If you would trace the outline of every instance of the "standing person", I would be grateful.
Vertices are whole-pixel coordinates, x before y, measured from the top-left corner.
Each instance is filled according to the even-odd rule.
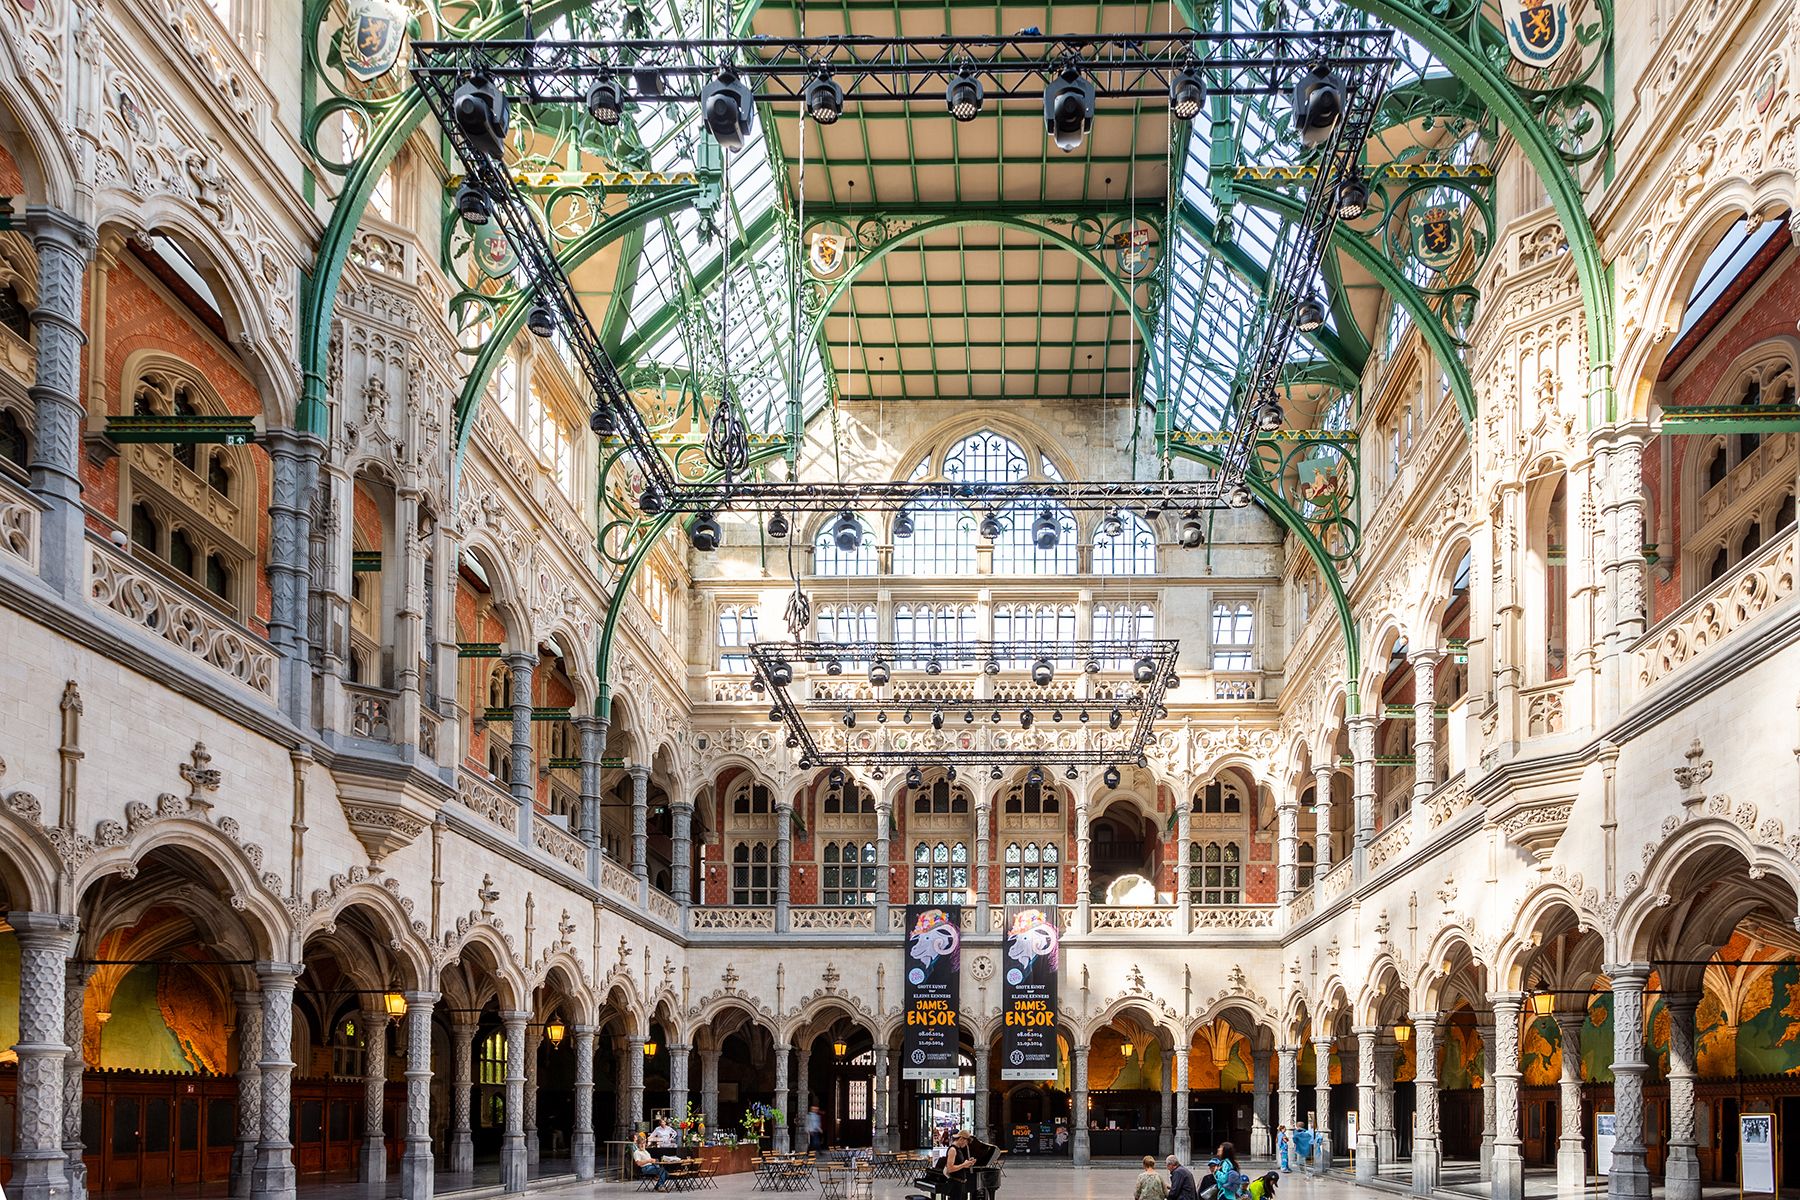
[[[1143,1170],[1137,1178],[1132,1200],[1167,1200],[1168,1186],[1161,1174],[1157,1173],[1155,1157],[1147,1154],[1143,1158]]]
[[[970,1147],[971,1137],[967,1130],[958,1130],[952,1139],[942,1167],[951,1200],[964,1200],[969,1194],[974,1177],[975,1159]]]
[[[666,1149],[676,1147],[678,1137],[666,1114],[658,1115],[656,1126],[651,1132],[647,1140],[649,1146],[660,1149]]]
[[[1240,1200],[1243,1194],[1244,1186],[1247,1181],[1238,1168],[1235,1158],[1235,1148],[1232,1142],[1221,1142],[1216,1153],[1216,1159],[1219,1164],[1214,1173],[1218,1188],[1217,1192],[1218,1200]]]
[[[1193,1172],[1179,1161],[1177,1156],[1172,1154],[1167,1157],[1166,1163],[1169,1174],[1167,1193],[1167,1200],[1199,1200]]]
[[[1284,1172],[1289,1170],[1290,1139],[1287,1127],[1283,1124],[1278,1127],[1276,1139],[1279,1169]]]
[[[805,1118],[805,1129],[808,1140],[808,1149],[814,1152],[822,1150],[824,1142],[822,1124],[821,1108],[817,1104],[810,1106]]]

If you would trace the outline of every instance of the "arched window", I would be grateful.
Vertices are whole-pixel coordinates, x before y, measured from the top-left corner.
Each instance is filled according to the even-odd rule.
[[[1004,804],[1004,813],[1026,815],[1054,814],[1060,812],[1060,801],[1056,784],[1048,780],[1035,780],[1029,777],[1015,785],[1008,791]]]
[[[1240,814],[1243,810],[1243,796],[1237,784],[1229,779],[1216,779],[1204,785],[1193,797],[1192,811],[1209,814]]]
[[[757,639],[757,606],[753,604],[722,604],[717,611],[717,643],[719,651],[719,669],[723,672],[745,673],[750,670],[748,648]]]
[[[955,785],[945,777],[941,776],[922,787],[914,790],[913,813],[943,815],[966,814],[969,808],[968,793],[959,785]]]
[[[353,1014],[339,1020],[334,1028],[331,1046],[332,1056],[332,1076],[339,1078],[361,1078],[364,1074],[365,1053],[360,1019]]]
[[[160,556],[163,552],[161,541],[161,525],[154,513],[148,505],[141,502],[133,505],[131,513],[131,537],[133,542],[144,551]]]
[[[823,605],[817,611],[815,617],[815,636],[818,641],[844,644],[874,641],[878,631],[876,610],[873,604],[847,605]]]
[[[870,814],[875,813],[875,800],[869,789],[848,780],[843,786],[829,786],[824,794],[823,809],[826,814],[841,815]]]
[[[25,342],[31,342],[31,324],[30,309],[14,285],[0,285],[0,328],[6,329]]]
[[[1073,605],[1037,604],[1004,604],[995,606],[993,614],[994,638],[997,643],[1042,642],[1072,643],[1076,636],[1076,614]],[[1029,667],[1032,663],[1032,655],[1019,653],[1004,661],[1005,665],[1018,669]],[[1057,657],[1058,664],[1071,669],[1075,664],[1071,655]]]
[[[732,904],[740,906],[766,907],[773,903],[774,889],[770,848],[766,842],[740,843],[734,847],[732,859]]]
[[[507,1046],[504,1032],[496,1029],[480,1041],[477,1067],[478,1082],[484,1085],[500,1085],[505,1083],[507,1064]]]
[[[909,536],[894,535],[892,572],[899,575],[952,576],[973,575],[976,569],[977,520],[967,509],[950,501],[922,499],[908,506],[904,511],[912,523],[913,531]]]
[[[0,407],[0,459],[22,469],[28,468],[30,461],[30,441],[24,425],[18,414],[13,409]]]
[[[944,476],[951,481],[966,483],[994,483],[1015,482],[1027,478],[1029,461],[1022,446],[1011,438],[993,431],[981,431],[961,439],[946,452],[943,465]]]
[[[1157,540],[1154,530],[1137,514],[1129,510],[1120,510],[1102,518],[1094,538],[1092,571],[1100,575],[1151,575],[1156,574]]]
[[[738,814],[767,814],[773,811],[771,790],[764,784],[747,777],[741,777],[734,786],[731,801],[731,812]]]
[[[175,569],[185,575],[193,576],[195,569],[195,551],[192,539],[184,529],[174,529],[170,535],[168,560]]]
[[[969,861],[966,842],[947,843],[942,841],[932,844],[921,841],[915,845],[913,860],[913,903],[930,904],[960,903],[966,899],[969,883]]]
[[[1155,638],[1156,616],[1154,608],[1148,603],[1121,602],[1116,604],[1099,603],[1093,607],[1093,622],[1094,636],[1097,640],[1130,641],[1148,640]],[[1105,656],[1103,665],[1110,669],[1125,669],[1137,656],[1135,652],[1123,649],[1117,653]]]
[[[1079,547],[1078,528],[1071,513],[1059,503],[1023,501],[1008,506],[997,514],[1001,529],[1000,535],[993,541],[993,570],[995,574],[1038,575],[1072,574],[1078,571]],[[1053,524],[1057,532],[1057,541],[1051,549],[1040,549],[1036,541],[1038,529],[1046,523]]]
[[[207,476],[208,486],[219,495],[230,497],[233,474],[224,451],[213,450],[208,457]]]
[[[487,764],[490,777],[502,784],[511,784],[511,756],[501,743],[490,743],[488,750],[488,760]]]
[[[897,656],[896,668],[919,670],[928,669],[933,659],[930,653],[906,654],[905,647],[917,647],[923,650],[948,643],[974,641],[977,635],[975,607],[965,604],[923,604],[915,605],[902,603],[894,607],[894,640],[901,651]]]
[[[824,849],[821,877],[821,903],[828,906],[866,906],[875,903],[877,880],[876,844],[872,842],[827,843]]]
[[[1212,610],[1212,638],[1213,656],[1212,669],[1218,671],[1248,671],[1252,669],[1255,638],[1254,610],[1248,601],[1216,602]]]
[[[1006,905],[1030,905],[1053,906],[1059,902],[1060,892],[1059,852],[1055,842],[1033,843],[1015,843],[1007,844],[1005,852],[1004,877],[1004,895]]]
[[[863,532],[861,540],[854,550],[847,552],[839,549],[836,543],[834,529],[837,517],[830,517],[824,523],[814,538],[813,572],[816,576],[833,577],[853,577],[877,574],[877,565],[874,536],[866,519],[862,521]]]
[[[207,555],[205,567],[205,587],[220,598],[228,598],[231,591],[232,577],[231,570],[222,556],[215,552]]]
[[[1193,904],[1207,906],[1226,906],[1242,904],[1241,850],[1236,842],[1190,843],[1188,848],[1190,900]]]
[[[1297,859],[1297,885],[1302,888],[1311,887],[1314,881],[1316,865],[1316,848],[1311,839],[1303,839],[1299,845]]]

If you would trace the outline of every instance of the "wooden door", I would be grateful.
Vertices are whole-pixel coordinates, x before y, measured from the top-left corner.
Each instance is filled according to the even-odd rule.
[[[198,1090],[193,1084],[187,1084],[176,1099],[174,1107],[175,1124],[173,1158],[173,1179],[177,1184],[197,1183],[203,1178],[201,1105]]]

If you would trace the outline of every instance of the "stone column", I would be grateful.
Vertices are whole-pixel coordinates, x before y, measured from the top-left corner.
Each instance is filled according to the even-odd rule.
[[[1670,1015],[1669,1069],[1668,1074],[1670,1135],[1665,1168],[1665,1200],[1698,1200],[1700,1193],[1700,1168],[1697,1156],[1695,1098],[1696,1057],[1696,1010],[1701,998],[1697,992],[1667,993],[1663,998]]]
[[[262,1000],[261,1129],[252,1189],[253,1200],[295,1200],[296,1174],[292,1159],[292,1144],[289,1139],[291,1104],[293,994],[296,978],[302,968],[296,963],[258,962],[256,968]]]
[[[1397,1047],[1392,1041],[1380,1039],[1375,1047],[1376,1087],[1374,1121],[1377,1170],[1383,1169],[1397,1161],[1397,1135],[1395,1113],[1395,1063]]]
[[[431,1085],[432,1077],[431,1040],[433,1008],[440,994],[430,991],[407,991],[405,1029],[407,1048],[405,1075],[406,1082],[405,1143],[401,1160],[401,1195],[404,1200],[433,1200],[435,1163],[431,1135]]]
[[[1331,783],[1333,772],[1329,765],[1314,767],[1315,805],[1315,885],[1321,882],[1333,860],[1331,827],[1332,805]]]
[[[645,1120],[645,1037],[636,1036],[627,1039],[627,1068],[626,1117],[628,1138]]]
[[[694,809],[692,803],[684,798],[671,802],[672,847],[671,852],[671,878],[672,896],[684,913],[692,903],[692,820]]]
[[[478,1024],[460,1017],[451,1025],[450,1051],[452,1062],[452,1115],[447,1169],[452,1173],[465,1174],[473,1172],[472,1129],[472,1067],[473,1043],[478,1031]]]
[[[364,1133],[358,1175],[360,1183],[383,1182],[387,1179],[384,1111],[385,1105],[388,1016],[384,1006],[372,1006],[361,1011],[364,1028],[365,1066],[364,1075]]]
[[[984,935],[988,932],[991,888],[990,876],[991,850],[991,803],[985,798],[975,808],[976,823],[975,854],[972,876],[977,889],[976,906],[976,931]]]
[[[1491,1009],[1486,1011],[1476,1010],[1475,1015],[1478,1032],[1481,1040],[1484,1086],[1481,1090],[1483,1105],[1483,1127],[1480,1154],[1480,1179],[1491,1182],[1494,1147],[1497,1129],[1496,1091],[1493,1078],[1495,1036],[1494,1014]]]
[[[74,949],[77,926],[75,918],[53,913],[15,912],[7,914],[19,944],[19,1039],[15,1047],[18,1062],[15,1142],[12,1155],[12,1197],[28,1200],[67,1200],[69,1183],[64,1145],[64,1076],[69,1048],[63,1041],[67,1021],[65,994],[68,960]],[[80,304],[79,278],[76,274],[74,304]],[[44,410],[39,408],[40,430]]]
[[[882,1151],[894,1149],[889,1144],[887,1121],[889,1105],[889,1053],[886,1047],[878,1045],[874,1049],[874,1107],[872,1129],[873,1148]]]
[[[632,1047],[632,1041],[627,1037],[624,1050],[616,1055],[614,1067],[615,1119],[613,1141],[625,1142],[632,1140],[635,1129],[635,1123],[628,1109],[631,1074],[631,1061],[634,1056],[642,1059],[642,1040],[638,1040],[636,1051]]]
[[[1360,714],[1346,718],[1353,761],[1353,811],[1355,822],[1355,843],[1358,853],[1355,869],[1360,877],[1363,871],[1360,853],[1374,837],[1376,824],[1375,757],[1375,735],[1380,716],[1374,714]]]
[[[1557,1191],[1560,1196],[1580,1196],[1585,1192],[1587,1176],[1583,1122],[1580,1038],[1587,1012],[1579,1010],[1574,1012],[1555,1012],[1555,1019],[1559,1028],[1561,1057],[1560,1090],[1561,1127],[1557,1158]]]
[[[1076,1165],[1088,1165],[1091,1156],[1088,1123],[1088,1066],[1089,1046],[1077,1045],[1071,1048],[1073,1059],[1071,1103],[1071,1162]],[[1083,853],[1085,858],[1085,832],[1083,838]],[[1085,806],[1077,812],[1085,813]]]
[[[1411,1014],[1416,1055],[1415,1080],[1415,1129],[1412,1146],[1413,1195],[1423,1197],[1433,1196],[1438,1185],[1440,1164],[1438,1091],[1437,1015],[1433,1012],[1416,1012]]]
[[[1273,1155],[1273,1143],[1271,1117],[1271,1092],[1270,1067],[1272,1054],[1268,1047],[1253,1049],[1252,1123],[1250,1154],[1256,1158],[1267,1158]]]
[[[991,1088],[989,1055],[985,1047],[976,1047],[974,1055],[974,1084],[975,1088],[973,1132],[983,1141],[994,1140],[989,1137]]]
[[[784,799],[777,804],[776,813],[777,838],[775,872],[775,924],[777,933],[786,933],[788,929],[789,911],[791,892],[792,846],[792,802]]]
[[[689,1102],[689,1061],[692,1048],[691,1044],[674,1044],[669,1047],[670,1057],[669,1066],[670,1098],[669,1102],[673,1123],[685,1119]]]
[[[1297,795],[1284,788],[1285,797],[1277,807],[1278,901],[1284,905],[1291,903],[1298,894],[1299,846],[1298,822],[1299,808]]]
[[[719,1065],[722,1052],[718,1049],[704,1049],[700,1052],[701,1078],[702,1116],[709,1132],[715,1130],[718,1124],[719,1078]]]
[[[630,866],[632,873],[639,881],[641,887],[647,883],[647,830],[648,814],[647,787],[650,769],[647,765],[633,765],[627,769],[632,785],[631,838]]]
[[[1376,1178],[1376,1139],[1373,1118],[1376,1102],[1376,1077],[1375,1048],[1380,1029],[1372,1026],[1360,1026],[1352,1030],[1357,1039],[1358,1087],[1358,1124],[1355,1148],[1355,1174],[1358,1181],[1365,1183]]]
[[[1193,928],[1192,903],[1192,893],[1187,875],[1190,850],[1192,843],[1191,820],[1191,801],[1178,797],[1176,801],[1176,824],[1174,884],[1178,908],[1178,928],[1180,936],[1187,936]]]
[[[791,1111],[789,1075],[789,1058],[791,1047],[784,1043],[777,1042],[774,1047],[775,1063],[774,1096],[774,1106],[785,1114]],[[788,1123],[777,1121],[771,1133],[773,1149],[778,1152],[787,1152],[791,1149]]]
[[[877,833],[876,838],[878,867],[874,911],[875,931],[879,934],[887,934],[890,924],[891,890],[891,874],[893,867],[890,861],[891,854],[890,833],[892,818],[891,804],[878,801],[876,808]]]
[[[233,993],[238,1035],[237,1102],[238,1108],[237,1140],[232,1159],[230,1193],[234,1200],[247,1200],[251,1193],[261,1125],[260,1121],[262,1018],[260,996],[254,990]]]
[[[597,884],[600,872],[598,837],[602,799],[601,774],[609,724],[605,718],[590,715],[575,718],[580,735],[580,802],[576,833],[587,848],[589,882]]]
[[[82,329],[85,269],[97,244],[93,230],[75,218],[54,208],[34,207],[28,210],[26,226],[38,259],[37,305],[30,314],[35,350],[35,378],[28,392],[36,413],[30,472],[30,488],[45,507],[40,519],[40,578],[67,599],[84,599],[86,590],[86,538],[80,469],[82,405],[79,377],[85,335]],[[16,1176],[14,1187],[36,1186],[35,1178],[29,1185]]]
[[[538,1083],[540,1067],[540,1051],[543,1039],[541,1027],[536,1028],[528,1024],[526,1032],[525,1078],[523,1101],[523,1129],[525,1142],[527,1168],[535,1166],[541,1161],[541,1147],[537,1127]]]
[[[528,1011],[510,1010],[501,1013],[507,1052],[505,1083],[504,1120],[500,1160],[502,1188],[506,1193],[524,1192],[527,1184],[528,1170],[524,1123]]]
[[[70,961],[65,969],[64,1039],[69,1048],[64,1065],[62,1119],[62,1139],[70,1200],[87,1200],[87,1183],[81,1115],[83,1092],[85,1019],[84,1014],[85,986],[93,969]]]
[[[1165,1157],[1173,1152],[1174,1138],[1173,1097],[1173,1076],[1166,1058],[1161,1071],[1160,1098],[1159,1143],[1158,1154]]]
[[[579,1181],[593,1180],[595,1173],[596,1143],[593,1124],[594,1062],[596,1031],[592,1025],[575,1025],[573,1029],[576,1060],[573,1088],[574,1119],[571,1146],[572,1166]]]
[[[1300,1047],[1296,1045],[1284,1045],[1277,1048],[1279,1122],[1291,1132],[1298,1126],[1299,1117],[1298,1062]]]
[[[1331,1087],[1329,1075],[1330,1057],[1333,1045],[1332,1038],[1314,1040],[1315,1060],[1315,1128],[1319,1149],[1316,1156],[1315,1173],[1323,1173],[1330,1167],[1332,1156]]]
[[[1642,456],[1645,439],[1641,428],[1625,427],[1612,434],[1613,444],[1605,478],[1611,486],[1602,490],[1603,512],[1610,508],[1615,534],[1607,540],[1608,561],[1601,565],[1616,616],[1618,638],[1626,644],[1642,635],[1646,627],[1647,591],[1642,547],[1645,539],[1644,498],[1642,482]]]
[[[307,728],[312,727],[313,700],[309,613],[312,596],[312,507],[319,488],[320,465],[325,447],[315,434],[272,428],[265,440],[271,458],[270,537],[267,571],[271,590],[270,641],[282,654],[281,704],[292,720]],[[335,687],[334,669],[341,670],[342,659],[335,660],[328,637],[325,644],[325,671]]]
[[[1489,1055],[1490,1078],[1487,1082],[1493,1093],[1496,1120],[1490,1196],[1495,1200],[1523,1200],[1523,1173],[1519,1086],[1521,1075],[1519,1060],[1519,1024],[1524,995],[1517,991],[1490,994],[1494,1009],[1494,1038]]]
[[[1076,811],[1076,882],[1077,932],[1084,934],[1091,929],[1091,868],[1090,813],[1085,800],[1078,804]],[[1071,1122],[1078,1126],[1085,1155],[1086,1138],[1085,1134],[1086,1118],[1085,1109]]]
[[[518,811],[518,834],[522,845],[532,847],[531,823],[535,816],[536,777],[532,748],[533,677],[538,656],[534,653],[507,654],[506,661],[511,671],[512,761],[510,791]]]
[[[1181,1046],[1173,1054],[1174,1078],[1174,1146],[1172,1151],[1184,1165],[1191,1165],[1192,1153],[1189,1089],[1189,1066],[1190,1046]]]
[[[804,1115],[810,1101],[810,1041],[804,1041],[796,1050],[796,1072],[793,1091],[793,1104],[783,1107],[792,1127],[792,1144],[795,1151],[808,1149]]]
[[[1437,776],[1436,749],[1437,723],[1435,689],[1435,671],[1443,656],[1438,650],[1420,649],[1409,656],[1414,675],[1414,781],[1412,801],[1415,806],[1423,806],[1435,789]]]

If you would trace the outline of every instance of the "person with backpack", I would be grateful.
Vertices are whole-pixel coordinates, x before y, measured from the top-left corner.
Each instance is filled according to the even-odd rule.
[[[1213,1174],[1217,1185],[1217,1200],[1242,1200],[1248,1180],[1238,1168],[1235,1158],[1235,1146],[1230,1142],[1224,1142],[1219,1145],[1216,1156],[1218,1165]]]

